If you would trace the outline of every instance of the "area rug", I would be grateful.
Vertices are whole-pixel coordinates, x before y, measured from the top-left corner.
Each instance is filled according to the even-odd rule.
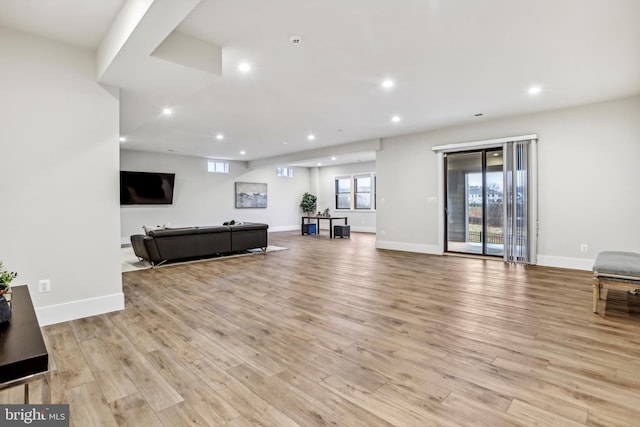
[[[132,246],[122,247],[121,258],[121,269],[123,273],[151,268],[151,264],[146,261],[140,261],[134,253]],[[246,256],[261,254],[262,250],[258,248],[249,250],[242,253],[195,260],[191,260],[182,262],[173,262],[154,267],[157,268],[178,264],[217,260],[222,260],[235,257]],[[269,245],[266,252],[271,252],[283,250],[288,248],[273,245]]]

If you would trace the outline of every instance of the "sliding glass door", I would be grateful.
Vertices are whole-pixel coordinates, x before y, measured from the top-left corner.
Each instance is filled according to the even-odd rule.
[[[503,148],[489,149],[469,152],[449,153],[445,154],[446,208],[446,251],[481,255],[504,256],[504,191]]]

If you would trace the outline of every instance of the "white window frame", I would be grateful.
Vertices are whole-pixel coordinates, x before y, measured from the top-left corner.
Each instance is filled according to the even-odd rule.
[[[336,210],[345,211],[352,210],[353,206],[353,175],[347,175],[343,176],[334,176],[334,204]],[[348,178],[350,187],[349,188],[349,208],[342,208],[338,207],[338,194],[347,194],[346,192],[340,193],[338,191],[338,180],[344,180]]]
[[[229,172],[229,163],[228,161],[218,160],[208,160],[207,169],[208,173],[219,173],[228,174]]]
[[[293,167],[277,167],[276,170],[276,176],[281,177],[293,178]]]
[[[375,195],[374,188],[375,182],[374,178],[372,174],[361,174],[353,176],[353,209],[358,211],[369,210],[375,207]],[[369,192],[358,192],[357,181],[363,178],[368,178],[370,182],[370,188]],[[369,194],[369,207],[357,207],[357,194],[365,194],[367,193]]]
[[[346,211],[363,212],[376,211],[376,194],[377,192],[376,187],[377,181],[375,172],[366,172],[364,173],[358,173],[339,175],[334,176],[334,201],[335,209],[342,212]],[[370,196],[371,206],[368,208],[357,208],[355,207],[357,191],[356,190],[356,179],[366,177],[370,178],[371,185]],[[337,191],[337,179],[349,179],[350,183],[350,208],[337,208],[337,195],[339,194]]]

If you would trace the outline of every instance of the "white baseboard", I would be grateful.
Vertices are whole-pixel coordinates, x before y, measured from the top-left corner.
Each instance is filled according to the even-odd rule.
[[[573,258],[537,254],[537,265],[551,267],[573,269],[578,270],[591,271],[595,260],[593,259]],[[443,254],[438,245],[411,244],[411,243],[386,241],[376,240],[376,248],[412,252],[439,255]]]
[[[420,244],[401,242],[397,242],[376,240],[376,248],[381,249],[385,249],[401,251],[421,253],[439,255],[444,254],[438,245],[432,245]]]
[[[580,270],[591,271],[595,260],[593,259],[574,258],[553,256],[547,255],[537,254],[537,265],[544,266]]]
[[[350,230],[354,232],[371,233],[375,233],[377,232],[376,227],[365,227],[353,226],[353,224],[350,228]]]
[[[124,293],[120,293],[82,300],[36,308],[35,310],[40,326],[44,326],[83,318],[115,311],[119,311],[124,309]]]

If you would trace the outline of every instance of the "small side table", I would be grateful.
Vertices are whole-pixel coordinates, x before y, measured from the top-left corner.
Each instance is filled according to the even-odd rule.
[[[50,375],[48,363],[48,354],[30,296],[28,286],[12,286],[12,316],[9,322],[0,325],[0,390],[24,384],[24,403],[29,404],[29,383],[37,380],[42,379],[42,404],[49,404],[51,399],[50,388]]]

